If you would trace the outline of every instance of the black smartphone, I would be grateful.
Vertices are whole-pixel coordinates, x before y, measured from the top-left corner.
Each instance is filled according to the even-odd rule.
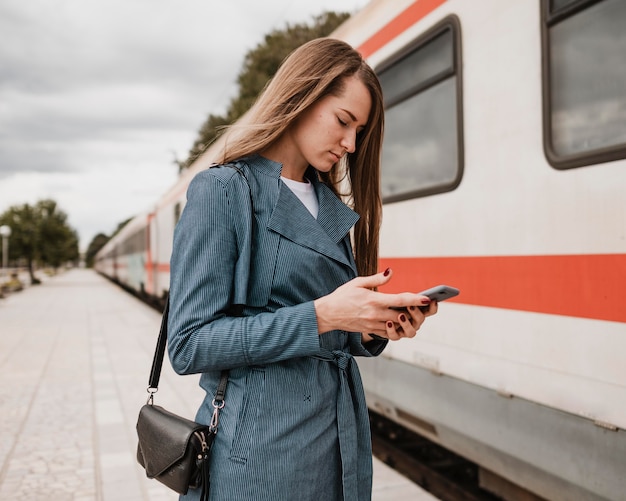
[[[450,286],[444,285],[440,285],[430,288],[419,293],[420,294],[429,297],[433,301],[439,302],[456,296],[460,293],[459,289]],[[392,309],[400,311],[407,311],[406,307],[392,307]],[[422,306],[419,308],[423,311],[427,311],[430,306]]]
[[[450,286],[444,285],[439,285],[418,293],[424,295],[428,297],[432,300],[441,301],[457,296],[460,292],[459,289]]]

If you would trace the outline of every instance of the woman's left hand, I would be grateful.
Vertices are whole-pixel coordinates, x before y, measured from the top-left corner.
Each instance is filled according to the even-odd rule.
[[[387,339],[391,340],[398,340],[404,338],[410,338],[414,337],[426,318],[437,313],[438,306],[436,301],[432,301],[428,306],[421,307],[411,306],[403,310],[393,312],[397,314],[396,321],[387,321],[386,326]]]

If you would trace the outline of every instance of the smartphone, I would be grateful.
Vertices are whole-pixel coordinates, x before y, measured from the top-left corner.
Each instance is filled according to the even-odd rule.
[[[419,293],[420,294],[429,297],[433,301],[439,302],[456,296],[460,293],[459,289],[450,286],[444,285],[440,285],[430,288]],[[400,311],[406,311],[406,307],[392,307],[392,309]],[[422,306],[419,308],[423,311],[427,311],[430,306]]]
[[[450,286],[444,285],[439,285],[418,293],[424,295],[428,297],[432,300],[441,301],[457,296],[460,292],[459,289]]]

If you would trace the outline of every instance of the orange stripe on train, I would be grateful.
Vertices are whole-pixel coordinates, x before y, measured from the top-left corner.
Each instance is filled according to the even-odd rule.
[[[401,33],[412,26],[421,19],[446,2],[446,0],[417,0],[393,19],[361,45],[357,49],[365,59],[367,58]]]
[[[601,254],[597,255],[568,255],[418,258],[380,258],[380,269],[392,268],[394,275],[390,284],[380,289],[384,292],[419,291],[441,283],[460,288],[461,294],[450,301],[467,304],[620,322],[626,322],[626,254]]]

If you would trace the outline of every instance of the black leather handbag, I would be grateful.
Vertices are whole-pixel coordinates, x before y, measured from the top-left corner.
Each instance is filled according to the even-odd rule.
[[[228,380],[228,371],[222,372],[213,403],[214,410],[210,425],[200,424],[172,413],[161,407],[154,404],[154,395],[157,391],[164,355],[167,336],[167,323],[169,308],[169,299],[164,311],[147,390],[150,395],[147,403],[141,408],[136,426],[138,437],[137,460],[145,470],[148,478],[154,478],[173,490],[181,494],[186,494],[189,488],[202,488],[201,501],[208,501],[209,489],[209,453],[218,429],[219,412],[224,406],[225,392]]]

